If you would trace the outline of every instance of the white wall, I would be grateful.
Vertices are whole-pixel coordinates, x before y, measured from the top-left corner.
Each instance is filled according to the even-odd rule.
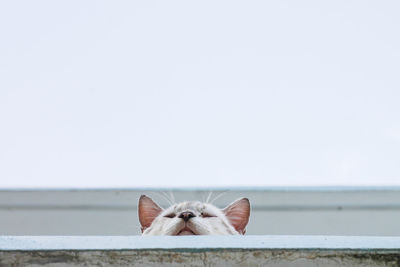
[[[64,187],[212,186],[253,185],[400,185],[400,101],[398,75],[400,71],[400,21],[398,1],[230,1],[204,1],[198,2],[176,1],[21,1],[0,2],[0,187]]]

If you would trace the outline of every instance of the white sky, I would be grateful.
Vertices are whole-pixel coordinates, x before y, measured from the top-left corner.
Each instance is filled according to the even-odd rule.
[[[0,187],[212,186],[259,185],[400,185],[400,1],[125,1],[70,1],[0,1]]]

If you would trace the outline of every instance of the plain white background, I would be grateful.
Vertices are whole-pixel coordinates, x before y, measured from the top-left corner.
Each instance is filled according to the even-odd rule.
[[[285,1],[1,1],[0,7],[0,187],[85,187],[287,185],[400,185],[400,2],[396,1]]]

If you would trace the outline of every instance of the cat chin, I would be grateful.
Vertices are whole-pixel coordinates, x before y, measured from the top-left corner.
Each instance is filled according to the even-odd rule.
[[[193,232],[189,231],[182,231],[177,234],[179,236],[191,235],[195,235]]]
[[[183,229],[177,233],[177,236],[192,235],[196,235],[193,231],[187,228],[185,228]]]

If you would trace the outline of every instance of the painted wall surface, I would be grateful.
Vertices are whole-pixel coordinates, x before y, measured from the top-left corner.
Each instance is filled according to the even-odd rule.
[[[252,207],[251,216],[247,231],[248,235],[351,235],[384,236],[400,236],[400,190],[393,188],[371,188],[367,189],[353,188],[302,188],[295,189],[281,188],[260,188],[258,189],[213,190],[213,197],[223,193],[214,203],[221,208],[240,197],[249,197]],[[165,208],[169,203],[163,198],[160,190],[116,190],[46,190],[20,191],[6,190],[0,191],[0,235],[139,235],[140,231],[137,215],[137,202],[140,195],[145,194],[150,196]],[[177,201],[206,199],[209,192],[205,190],[175,190],[171,192]]]
[[[250,0],[156,1],[123,1],[96,0],[42,1],[0,1],[0,187],[87,187],[188,186],[367,185],[400,185],[400,33],[400,0],[375,1],[356,0],[346,1],[285,0],[281,1]]]

